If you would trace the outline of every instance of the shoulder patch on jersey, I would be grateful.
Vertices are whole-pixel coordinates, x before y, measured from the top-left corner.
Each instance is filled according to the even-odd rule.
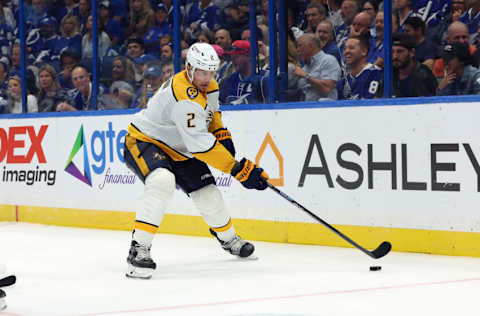
[[[188,79],[184,70],[174,76],[172,82],[172,91],[175,98],[177,102],[184,100],[189,100],[201,105],[205,110],[207,103],[206,93],[201,93],[198,89],[194,87]],[[210,83],[209,87],[217,88],[218,90],[218,85],[215,80],[211,80],[215,82]],[[209,89],[207,89],[208,94]]]
[[[193,87],[188,87],[186,90],[186,92],[189,98],[191,99],[195,99],[198,95],[198,89],[197,89]]]

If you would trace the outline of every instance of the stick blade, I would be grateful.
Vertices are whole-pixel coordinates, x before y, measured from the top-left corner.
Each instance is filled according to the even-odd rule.
[[[373,256],[373,258],[378,259],[388,254],[390,251],[392,247],[391,243],[387,241],[383,241],[374,251],[371,252]]]

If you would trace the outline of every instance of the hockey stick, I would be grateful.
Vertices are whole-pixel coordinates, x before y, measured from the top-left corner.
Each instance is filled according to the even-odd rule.
[[[382,242],[375,250],[371,251],[366,249],[361,246],[344,234],[335,228],[307,209],[296,201],[280,190],[273,185],[267,182],[268,187],[277,193],[288,201],[296,206],[305,212],[336,234],[355,247],[374,259],[378,259],[384,256],[390,252],[392,245],[387,241]]]
[[[16,277],[15,275],[11,275],[0,279],[0,287],[4,287],[12,285],[16,283]]]

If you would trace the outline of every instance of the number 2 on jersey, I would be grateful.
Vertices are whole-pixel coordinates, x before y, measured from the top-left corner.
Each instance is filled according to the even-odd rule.
[[[193,121],[195,117],[195,113],[188,113],[187,116],[189,117],[187,121],[187,127],[190,128],[194,128],[195,126],[196,125],[191,122]]]

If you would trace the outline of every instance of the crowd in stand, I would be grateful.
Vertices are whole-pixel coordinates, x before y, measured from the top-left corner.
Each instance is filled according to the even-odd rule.
[[[379,0],[287,0],[288,58],[288,89],[284,92],[288,101],[312,101],[374,98],[383,96],[384,38],[384,22],[383,3]],[[393,0],[392,28],[393,97],[407,97],[480,93],[480,72],[477,68],[480,60],[480,0]],[[173,0],[111,0],[98,2],[98,72],[97,109],[112,109],[145,107],[150,96],[173,75]],[[89,110],[93,108],[92,77],[92,0],[25,0],[26,69],[27,112]],[[269,46],[268,13],[268,0],[257,0],[257,18],[258,66],[256,72],[252,72],[250,54],[249,0],[181,0],[181,44],[183,60],[189,45],[198,42],[211,43],[222,60],[216,78],[220,87],[220,100],[222,104],[268,103]],[[22,113],[18,0],[0,0],[0,113]]]

